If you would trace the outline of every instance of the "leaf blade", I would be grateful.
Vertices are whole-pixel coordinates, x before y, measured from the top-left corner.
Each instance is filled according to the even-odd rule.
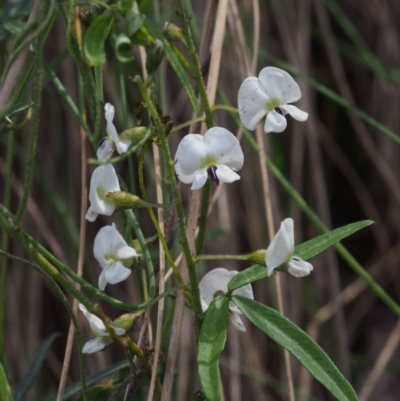
[[[343,376],[326,353],[303,331],[293,323],[273,309],[268,307],[253,300],[240,296],[235,295],[231,298],[247,318],[273,340],[294,355],[310,372],[315,378],[319,381],[340,401],[358,401],[357,396],[350,384]]]
[[[268,274],[266,266],[258,265],[254,265],[244,270],[232,278],[228,284],[228,290],[232,291],[243,286],[264,278],[268,277]]]
[[[205,318],[202,325],[199,338],[198,356],[197,357],[200,379],[204,393],[209,401],[219,401],[221,392],[219,365],[219,359],[225,344],[226,338],[226,330],[229,308],[229,298],[222,296],[217,296],[211,303],[205,314]]]
[[[11,390],[7,376],[5,371],[1,362],[0,363],[0,400],[3,401],[13,401],[13,397],[11,391]]]
[[[303,260],[307,260],[326,250],[326,249],[359,230],[368,226],[374,223],[373,221],[369,220],[365,220],[349,224],[345,226],[335,229],[303,243],[295,247],[294,251],[294,255],[301,257]]]

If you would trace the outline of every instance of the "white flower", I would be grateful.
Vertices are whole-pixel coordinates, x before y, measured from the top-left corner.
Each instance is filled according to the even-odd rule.
[[[91,178],[89,195],[89,199],[91,203],[86,215],[86,219],[92,222],[96,220],[98,214],[101,214],[109,216],[114,212],[115,208],[114,202],[106,197],[107,192],[111,192],[120,191],[120,188],[117,176],[114,167],[110,164],[105,165],[101,165],[94,170]]]
[[[288,124],[284,115],[289,114],[295,119],[299,121],[306,121],[309,114],[288,103],[295,102],[301,98],[301,91],[298,84],[294,80],[286,71],[273,67],[266,67],[259,73],[259,78],[253,77],[247,77],[240,87],[238,95],[238,106],[240,119],[245,127],[250,130],[254,130],[263,117],[267,114],[264,129],[265,133],[274,132],[283,132]]]
[[[84,353],[92,353],[100,351],[113,342],[102,320],[96,316],[90,313],[87,309],[83,304],[79,304],[79,308],[83,313],[85,317],[88,321],[92,330],[96,337],[89,341],[84,344],[82,351]],[[121,335],[125,334],[125,329],[113,327],[116,335]]]
[[[98,284],[100,290],[104,291],[107,284],[116,284],[123,281],[131,274],[131,270],[127,268],[131,265],[134,257],[139,257],[135,249],[127,245],[127,244],[116,228],[114,223],[110,226],[101,227],[94,241],[94,255],[101,267],[102,271],[99,277]]]
[[[228,284],[233,277],[240,272],[234,271],[229,271],[224,268],[215,268],[206,274],[199,283],[199,288],[203,312],[206,311],[215,296],[221,293],[226,294],[228,291]],[[229,307],[230,314],[229,318],[236,328],[242,331],[246,331],[239,314],[243,314],[233,302],[230,302]],[[245,296],[250,299],[254,299],[253,292],[251,285],[249,284],[234,290],[231,294]]]
[[[213,127],[206,132],[204,136],[197,134],[189,134],[185,136],[179,144],[175,157],[175,170],[179,180],[187,184],[192,182],[192,190],[200,189],[205,184],[208,175],[217,183],[220,181],[230,183],[240,179],[240,176],[234,172],[240,170],[243,164],[244,158],[239,141],[232,133],[225,129],[220,127]]]
[[[309,275],[313,268],[311,264],[303,260],[297,256],[293,256],[294,246],[294,226],[293,219],[287,218],[282,222],[279,230],[268,247],[266,254],[266,264],[268,271],[268,276],[271,276],[276,268],[285,265],[284,270],[296,277],[303,277]]]
[[[124,138],[121,139],[119,136],[113,121],[115,113],[115,108],[110,103],[106,103],[104,108],[105,110],[105,117],[107,122],[106,131],[108,136],[102,139],[99,143],[97,152],[97,156],[99,160],[105,160],[109,159],[112,155],[113,151],[113,147],[115,146],[119,154],[126,152],[131,144],[131,140]]]

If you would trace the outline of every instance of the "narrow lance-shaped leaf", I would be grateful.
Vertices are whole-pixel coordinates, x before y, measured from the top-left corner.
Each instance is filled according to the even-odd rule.
[[[326,353],[303,331],[293,323],[273,309],[268,307],[253,300],[240,296],[232,296],[233,301],[250,321],[274,341],[286,349],[302,363],[316,379],[322,383],[339,401],[357,401],[357,395],[349,383],[340,372]]]
[[[105,48],[105,42],[114,20],[114,11],[106,10],[104,13],[95,18],[91,24],[88,28],[84,37],[84,49],[85,55],[89,65],[94,66],[99,66],[105,63],[106,59]]]
[[[45,341],[40,348],[36,356],[27,373],[24,377],[21,382],[15,390],[14,395],[15,401],[19,401],[23,400],[25,396],[33,384],[34,384],[38,374],[40,373],[40,370],[49,350],[55,339],[61,334],[55,333],[48,337]]]
[[[3,401],[13,401],[11,390],[6,373],[0,361],[0,400]]]
[[[307,260],[317,255],[336,243],[349,236],[357,231],[374,223],[373,221],[369,220],[366,220],[354,223],[335,229],[329,232],[323,234],[313,239],[303,243],[295,247],[294,251],[294,255],[300,256],[303,260]]]
[[[374,222],[369,220],[365,220],[344,226],[323,234],[295,247],[294,251],[294,255],[301,257],[303,260],[307,260],[317,255],[330,247],[359,230],[372,224]],[[245,285],[257,281],[268,276],[266,267],[261,265],[254,265],[233,277],[228,286],[228,290],[232,291]]]
[[[209,401],[219,401],[221,394],[221,382],[219,368],[219,360],[226,341],[226,331],[229,308],[229,301],[227,297],[221,296],[217,296],[211,303],[205,314],[205,318],[200,331],[199,340],[198,357],[197,357],[200,379],[204,393]]]
[[[170,64],[178,76],[188,96],[194,111],[195,111],[196,115],[199,115],[200,111],[197,99],[188,77],[186,74],[184,69],[171,46],[164,36],[154,24],[149,20],[145,17],[144,22],[145,26],[151,34],[153,36],[157,39],[161,40],[164,46],[166,56]]]

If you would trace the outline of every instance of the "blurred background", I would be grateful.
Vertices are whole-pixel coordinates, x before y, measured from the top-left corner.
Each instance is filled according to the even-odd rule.
[[[295,105],[310,114],[305,124],[289,118],[285,133],[264,135],[268,157],[309,206],[306,210],[270,171],[275,229],[286,216],[295,219],[296,245],[320,234],[319,221],[332,229],[360,220],[371,219],[376,223],[346,239],[342,244],[396,302],[400,301],[400,248],[399,239],[400,184],[399,132],[400,116],[400,3],[395,1],[317,0],[230,0],[216,103],[237,107],[237,92],[242,81],[247,77],[253,55],[258,51],[258,60],[252,74],[256,76],[263,67],[274,66],[287,70],[300,85],[303,98]],[[336,251],[332,249],[311,260],[315,271],[303,280],[282,274],[285,314],[318,342],[352,384],[361,400],[397,401],[400,376],[399,344],[400,328],[398,318],[375,294]],[[43,45],[44,73],[33,183],[22,228],[74,271],[78,257],[81,192],[81,146],[79,122],[69,106],[63,88],[75,104],[82,107],[78,69],[67,48],[66,26],[58,14]],[[54,333],[61,333],[50,348],[37,380],[25,400],[42,400],[56,393],[60,376],[70,318],[54,290],[42,277],[28,267],[0,257],[2,272],[1,302],[4,313],[1,357],[14,389],[28,372],[41,344]],[[239,254],[266,248],[269,244],[257,154],[252,143],[253,133],[240,133],[245,159],[240,181],[233,185],[211,188],[215,198],[209,220],[204,253]],[[287,400],[283,376],[282,351],[246,321],[247,333],[241,333],[230,326],[221,365],[226,400]],[[6,120],[0,123],[0,200],[15,214],[22,195],[29,139],[32,127],[29,110],[13,118],[13,128]],[[141,73],[140,55],[136,44],[131,49],[132,60],[123,63],[116,57],[112,31],[106,43],[107,62],[104,66],[104,101],[112,103],[116,110],[115,124],[119,132],[135,125],[135,101],[139,99],[138,91],[129,78]],[[191,400],[200,388],[196,368],[196,352],[192,313],[186,309],[183,324],[174,399],[178,401]],[[184,90],[171,67],[164,60],[152,91],[164,115],[169,115],[177,126],[194,117]],[[6,1],[0,1],[0,70],[5,68],[14,38],[23,28],[34,7],[34,1]],[[215,5],[209,2],[185,1],[195,42],[199,46],[214,26]],[[293,359],[293,374],[299,400],[329,400],[333,397]],[[96,222],[87,225],[84,279],[96,284],[100,268],[92,253],[94,237],[102,226],[116,221],[114,217],[99,216]],[[139,9],[161,29],[166,21],[178,23],[173,1],[143,1],[138,1]],[[116,345],[102,352],[84,357],[88,377],[124,359],[124,354]],[[142,302],[133,274],[127,282],[107,287],[106,293],[127,302]],[[137,154],[115,166],[132,193],[139,193],[137,177],[137,158]],[[255,299],[276,308],[272,280],[262,280],[254,285]],[[239,130],[238,120],[225,110],[215,112],[215,125],[222,126],[236,134]],[[232,270],[243,270],[248,262],[199,263],[199,278],[212,268],[220,266]],[[167,353],[174,298],[167,298],[163,351]],[[3,250],[29,260],[19,246],[0,232]],[[31,101],[34,97],[36,70],[33,71],[18,101]],[[150,199],[155,200],[154,172],[149,154],[145,176]],[[67,385],[80,382],[76,344]],[[141,226],[146,236],[155,234],[146,210],[139,214]],[[75,1],[77,6],[91,10],[95,16],[102,12],[100,2]],[[169,136],[172,153],[188,130],[184,129]],[[92,334],[86,320],[80,315],[83,342],[89,340]],[[22,75],[29,70],[35,55],[28,49]],[[199,51],[203,69],[206,73],[210,50]],[[101,304],[111,318],[118,317],[118,310]],[[94,146],[87,140],[87,159],[95,157]],[[189,185],[181,185],[182,195],[186,203],[190,193]],[[140,327],[137,323],[130,334],[136,340]],[[135,399],[146,399],[145,385]],[[93,117],[88,113],[87,124],[94,131]],[[87,164],[88,181],[95,166]],[[178,256],[180,248],[177,240],[172,253]],[[151,249],[157,259],[157,244],[153,243]],[[105,136],[105,121],[102,115],[101,130]],[[13,178],[7,181],[8,162]],[[187,57],[185,47],[177,44],[183,55]],[[259,41],[253,36],[259,27]],[[165,201],[170,199],[166,185]]]

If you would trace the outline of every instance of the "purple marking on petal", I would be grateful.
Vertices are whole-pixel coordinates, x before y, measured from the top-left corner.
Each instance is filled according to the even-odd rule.
[[[274,110],[278,113],[282,115],[284,115],[284,113],[282,109],[278,107],[274,108]]]
[[[99,141],[98,146],[100,148],[102,146],[107,138],[108,137],[104,137]]]
[[[300,261],[301,259],[297,257],[292,257],[292,260],[296,261]]]
[[[219,180],[216,174],[216,171],[217,169],[214,165],[207,170],[207,172],[212,181],[214,181],[217,185],[219,184]]]

